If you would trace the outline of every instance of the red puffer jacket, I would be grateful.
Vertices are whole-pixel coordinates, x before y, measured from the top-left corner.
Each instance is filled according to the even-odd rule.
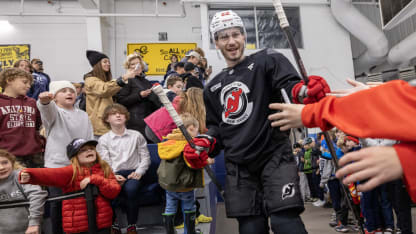
[[[22,170],[30,174],[30,184],[34,184],[59,187],[66,193],[81,190],[80,183],[85,177],[90,177],[90,183],[96,185],[99,189],[100,193],[95,202],[96,210],[96,221],[98,229],[107,228],[111,227],[112,223],[112,217],[113,213],[111,207],[110,200],[115,198],[119,194],[121,187],[117,182],[113,173],[110,174],[109,178],[104,178],[104,173],[99,164],[96,164],[90,168],[82,167],[83,175],[78,175],[74,183],[71,183],[73,173],[73,169],[72,165],[60,168],[31,168]],[[62,206],[63,228],[66,233],[76,233],[88,231],[88,221],[86,201],[84,197],[80,197],[63,201]]]

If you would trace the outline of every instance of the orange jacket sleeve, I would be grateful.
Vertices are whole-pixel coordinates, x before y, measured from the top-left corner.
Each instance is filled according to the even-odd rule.
[[[391,139],[409,142],[416,141],[416,123],[415,119],[416,113],[416,87],[410,86],[406,81],[392,81],[383,85],[356,93],[342,98],[326,97],[317,103],[306,105],[302,112],[302,121],[306,127],[319,127],[325,131],[330,129],[334,126],[347,133],[362,138],[378,138]]]
[[[403,143],[399,144],[394,146],[394,147],[398,155],[403,171],[405,184],[408,192],[414,203],[415,202],[416,202],[416,162],[415,158],[416,154],[416,143]]]
[[[119,193],[121,189],[121,188],[116,179],[114,174],[110,173],[109,177],[107,178],[97,174],[92,174],[90,177],[90,183],[96,185],[103,196],[109,199],[114,199]]]
[[[28,183],[31,184],[41,185],[46,186],[52,186],[62,188],[66,187],[71,181],[73,173],[73,170],[72,165],[70,165],[65,167],[59,168],[27,168],[22,170],[21,172],[26,172],[30,174],[30,179]],[[20,181],[20,177],[19,175],[19,179]]]

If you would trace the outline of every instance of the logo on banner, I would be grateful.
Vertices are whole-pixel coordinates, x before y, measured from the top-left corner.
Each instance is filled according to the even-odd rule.
[[[238,125],[246,121],[250,116],[252,112],[253,108],[253,103],[248,101],[248,95],[250,91],[244,83],[240,82],[234,82],[224,87],[221,91],[221,104],[223,108],[222,117],[223,122],[233,125]]]

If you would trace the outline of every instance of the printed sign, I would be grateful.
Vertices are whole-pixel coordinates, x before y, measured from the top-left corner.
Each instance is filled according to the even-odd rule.
[[[195,43],[143,43],[137,44],[129,43],[127,46],[127,54],[139,53],[143,57],[144,61],[149,65],[149,71],[145,74],[150,75],[165,75],[167,66],[170,62],[171,55],[176,54],[179,60],[180,61],[185,55],[187,51],[191,50],[196,48],[197,44]]]
[[[2,64],[2,69],[8,68],[13,66],[13,65],[16,61],[21,59],[25,59],[29,60],[30,58],[30,45],[28,44],[17,44],[15,45],[0,45],[0,61]]]

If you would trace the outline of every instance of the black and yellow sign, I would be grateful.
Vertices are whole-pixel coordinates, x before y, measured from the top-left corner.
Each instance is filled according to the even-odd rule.
[[[2,64],[2,69],[12,67],[14,63],[18,60],[22,59],[26,59],[29,60],[30,58],[30,45],[28,44],[18,44],[14,45],[0,45],[0,61]]]
[[[127,46],[127,54],[139,53],[143,57],[144,61],[149,65],[149,71],[145,74],[150,75],[165,75],[167,66],[170,62],[171,55],[176,54],[179,60],[184,57],[187,51],[191,50],[196,48],[196,43],[145,43],[135,44],[129,43]]]

